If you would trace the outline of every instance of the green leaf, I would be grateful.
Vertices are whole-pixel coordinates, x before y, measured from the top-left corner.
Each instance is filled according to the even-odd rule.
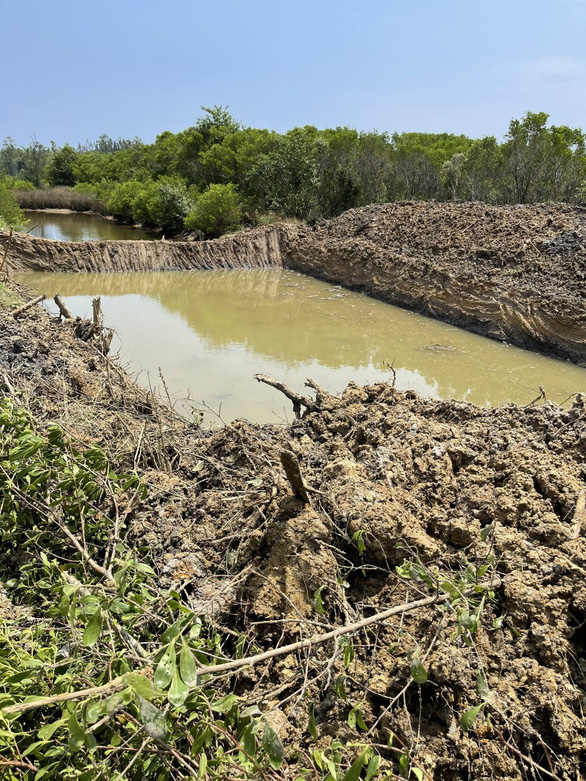
[[[241,744],[244,750],[248,756],[254,756],[256,752],[257,748],[257,744],[252,725],[248,725],[242,734],[241,739]]]
[[[358,781],[363,767],[366,762],[366,758],[364,752],[354,761],[348,770],[343,777],[343,781]]]
[[[353,641],[349,638],[342,642],[344,648],[343,653],[343,659],[346,670],[350,665],[354,659],[354,650]]]
[[[347,696],[345,688],[345,675],[340,675],[336,678],[335,685],[335,693],[338,698],[347,703]]]
[[[461,591],[451,582],[447,580],[440,582],[440,588],[449,595],[452,600],[458,600],[461,596]]]
[[[83,636],[83,641],[84,645],[90,647],[96,643],[100,634],[102,626],[102,620],[101,609],[99,606],[92,615],[87,624]]]
[[[125,676],[125,683],[132,688],[134,692],[149,701],[155,697],[157,693],[151,681],[146,677],[138,673],[127,673]]]
[[[138,711],[139,719],[144,726],[147,734],[154,739],[159,740],[164,740],[167,735],[167,728],[164,714],[147,700],[138,695]]]
[[[478,672],[476,686],[476,691],[479,697],[486,701],[489,695],[489,688],[485,673],[483,668],[480,668]]]
[[[78,723],[75,712],[72,711],[69,716],[67,723],[69,732],[69,747],[74,752],[80,749],[84,743],[85,739],[85,732]]]
[[[265,724],[262,741],[262,746],[268,757],[270,765],[276,770],[280,768],[284,759],[284,747],[277,733],[267,724]]]
[[[466,711],[462,716],[460,720],[460,728],[465,732],[469,731],[483,707],[484,707],[485,703],[482,703]]]
[[[420,768],[411,767],[411,773],[417,780],[418,781],[423,781],[424,777],[423,772]]]
[[[314,740],[318,740],[318,732],[315,717],[314,705],[311,701],[308,706],[308,730],[311,736]]]
[[[102,707],[102,702],[89,700],[85,703],[83,713],[84,711],[84,718],[85,722],[90,724],[94,723],[99,719],[103,712]]]
[[[362,713],[360,706],[355,706],[349,713],[347,719],[348,724],[351,729],[356,729],[357,726],[363,730],[367,730],[367,727],[365,723],[363,718]]]
[[[321,594],[325,586],[321,585],[315,592],[314,595],[313,606],[315,611],[319,614],[324,614],[325,612],[324,602],[322,598]]]
[[[168,693],[168,698],[171,703],[172,704],[177,707],[182,706],[189,693],[189,689],[181,679],[179,672],[176,666],[174,666],[172,680]]]
[[[380,755],[374,755],[370,760],[368,765],[366,774],[365,781],[370,781],[377,774],[381,759]]]
[[[234,694],[229,694],[212,704],[212,709],[219,713],[227,713],[238,703],[238,699]]]
[[[166,689],[171,682],[176,665],[175,658],[175,645],[173,640],[166,649],[157,666],[154,676],[154,684],[161,689]]]
[[[180,618],[170,626],[164,631],[161,637],[161,643],[163,644],[170,643],[178,637],[181,631],[184,620],[183,618]]]
[[[186,685],[190,687],[195,687],[198,683],[198,677],[196,673],[197,666],[195,658],[185,639],[183,637],[180,655],[180,669],[181,677]]]
[[[421,684],[425,683],[428,679],[427,671],[426,671],[418,657],[412,657],[410,664],[410,672],[411,676],[416,683]]]
[[[40,740],[46,740],[50,739],[57,729],[66,724],[67,722],[66,718],[61,718],[61,719],[45,725],[39,729],[37,735]]]

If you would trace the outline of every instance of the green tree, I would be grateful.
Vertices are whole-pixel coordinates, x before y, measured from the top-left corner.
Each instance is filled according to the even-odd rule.
[[[54,154],[46,169],[46,179],[51,186],[59,186],[74,187],[77,181],[74,170],[78,154],[70,145],[66,144]]]
[[[40,188],[43,182],[43,174],[50,155],[49,149],[42,144],[33,136],[29,145],[23,151],[23,165],[20,174],[23,178],[31,182],[36,188]]]
[[[0,150],[0,172],[12,177],[17,177],[22,165],[22,158],[21,151],[16,146],[15,140],[8,136],[4,141],[1,149]]]
[[[14,229],[18,230],[26,225],[28,221],[24,213],[20,208],[11,190],[5,186],[4,182],[0,178],[0,229],[5,230]]]
[[[579,129],[572,129],[566,126],[555,126],[547,127],[549,116],[544,112],[535,113],[527,112],[521,120],[513,119],[510,124],[503,151],[508,182],[507,200],[516,203],[527,203],[550,200],[571,200],[575,197],[585,173],[585,134]]]
[[[188,229],[201,231],[207,236],[216,237],[236,228],[241,224],[241,213],[238,196],[234,184],[211,184],[198,198],[184,221]]]

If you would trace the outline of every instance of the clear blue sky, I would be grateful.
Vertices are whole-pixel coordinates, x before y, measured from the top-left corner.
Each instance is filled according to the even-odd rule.
[[[549,112],[552,122],[586,128],[586,0],[366,0],[224,1],[175,0],[105,0],[98,2],[63,0],[0,0],[2,96],[0,111],[0,140],[9,135],[27,145],[33,132],[41,142],[76,143],[95,139],[102,133],[151,141],[163,130],[179,131],[195,123],[202,105],[229,105],[231,113],[245,125],[284,130],[307,123],[322,127],[345,125],[367,130],[446,132],[503,137],[511,117],[519,117],[528,110]]]

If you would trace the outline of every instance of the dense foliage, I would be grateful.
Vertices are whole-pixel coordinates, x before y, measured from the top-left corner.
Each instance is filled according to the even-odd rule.
[[[94,144],[46,148],[34,138],[28,146],[20,148],[8,137],[0,150],[0,172],[35,186],[70,187],[99,199],[101,211],[129,220],[139,221],[173,233],[185,226],[213,237],[243,224],[256,224],[266,214],[312,221],[335,216],[347,209],[372,203],[404,199],[473,200],[507,204],[549,201],[581,202],[586,196],[586,157],[585,134],[581,129],[549,125],[547,113],[528,113],[521,119],[513,119],[502,143],[493,137],[475,139],[453,134],[361,132],[345,127],[321,130],[309,125],[280,134],[273,131],[243,127],[222,107],[207,109],[194,126],[178,133],[162,132],[152,144],[103,136]]]

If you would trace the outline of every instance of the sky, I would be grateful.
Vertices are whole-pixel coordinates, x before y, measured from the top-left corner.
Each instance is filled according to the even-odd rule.
[[[90,3],[68,0],[0,0],[2,99],[0,103],[0,140],[11,135],[19,145],[27,145],[34,134],[42,143],[76,144],[97,139],[101,134],[150,141],[166,129],[176,133],[194,124],[202,113],[201,106],[225,105],[243,125],[283,131],[308,124],[323,127],[349,126],[360,130],[442,132],[503,138],[512,118],[520,118],[526,111],[547,111],[551,122],[586,129],[586,0],[366,0],[224,1],[176,0],[105,0]]]

